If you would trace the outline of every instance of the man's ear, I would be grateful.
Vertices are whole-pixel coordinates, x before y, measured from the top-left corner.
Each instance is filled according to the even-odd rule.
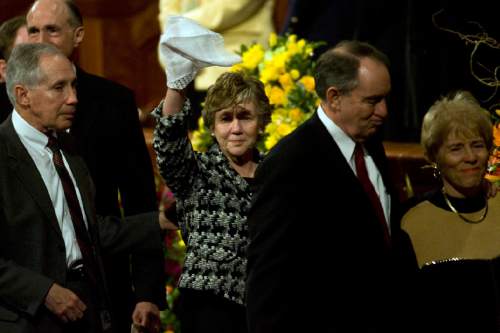
[[[337,88],[332,86],[327,89],[326,94],[326,99],[330,108],[334,111],[338,110],[340,107],[340,102],[341,96],[340,92]]]
[[[0,82],[5,82],[6,72],[7,63],[5,59],[0,59]]]
[[[30,105],[30,98],[28,89],[22,85],[19,84],[14,86],[14,93],[16,101],[16,104],[19,104],[20,106],[27,107]]]
[[[74,30],[73,35],[74,48],[76,48],[80,45],[83,40],[84,36],[84,28],[83,26],[79,26]]]

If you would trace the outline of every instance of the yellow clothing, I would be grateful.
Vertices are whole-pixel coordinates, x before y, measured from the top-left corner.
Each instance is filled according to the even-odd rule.
[[[168,15],[182,15],[197,22],[208,29],[220,33],[224,39],[225,47],[228,51],[235,52],[239,51],[241,43],[249,45],[254,42],[260,43],[265,46],[270,33],[274,31],[272,16],[273,14],[274,0],[160,0],[160,13],[159,17],[161,28],[164,29],[164,25]],[[217,79],[219,75],[228,70],[228,68],[218,67],[210,67],[202,70],[195,79],[195,89],[204,91]]]
[[[500,194],[488,200],[488,212],[486,217],[482,222],[474,224],[465,222],[455,213],[439,207],[429,201],[425,201],[410,209],[403,217],[401,227],[410,237],[417,259],[420,268],[427,263],[455,258],[466,259],[491,259],[500,255]],[[472,220],[476,220],[484,213],[484,209],[473,213],[462,215]]]

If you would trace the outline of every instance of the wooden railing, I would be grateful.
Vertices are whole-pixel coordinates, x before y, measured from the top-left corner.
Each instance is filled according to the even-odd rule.
[[[431,171],[422,167],[428,164],[425,159],[423,150],[418,143],[407,143],[393,142],[385,141],[384,146],[389,160],[392,180],[400,200],[404,201],[416,194],[421,194],[435,187],[437,183],[433,177]],[[156,160],[156,156],[152,147],[152,142],[153,130],[150,126],[144,129],[145,137],[155,170],[157,170]]]

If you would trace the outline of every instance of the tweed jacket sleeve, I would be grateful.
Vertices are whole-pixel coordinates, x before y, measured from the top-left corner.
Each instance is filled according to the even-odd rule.
[[[168,186],[177,198],[184,198],[188,196],[197,172],[197,167],[196,158],[187,134],[187,122],[190,112],[190,103],[187,99],[182,110],[177,114],[165,117],[161,117],[161,112],[163,101],[153,112],[153,116],[158,119],[158,123],[155,129],[154,135],[153,146],[157,155],[157,162],[162,176],[165,180]]]

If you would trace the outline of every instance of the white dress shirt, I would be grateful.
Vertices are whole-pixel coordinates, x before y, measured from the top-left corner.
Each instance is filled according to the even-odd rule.
[[[47,146],[48,140],[47,136],[33,127],[20,116],[15,109],[12,114],[12,120],[14,128],[24,146],[33,160],[44,182],[53,205],[54,211],[64,240],[66,252],[66,263],[69,268],[73,262],[82,258],[82,255],[77,242],[73,225],[70,213],[64,193],[63,187],[60,179],[52,160],[53,153]],[[61,152],[64,163],[72,181],[75,186],[77,197],[83,214],[83,218],[86,225],[87,222],[82,203],[81,195],[70,168],[62,151]]]
[[[346,133],[327,116],[321,106],[319,106],[317,112],[320,120],[324,125],[338,146],[342,154],[353,171],[356,176],[356,170],[354,156],[354,151],[356,142],[349,137]],[[364,147],[364,157],[369,177],[381,202],[388,227],[390,222],[391,199],[386,189],[381,175],[372,157],[368,153]]]

